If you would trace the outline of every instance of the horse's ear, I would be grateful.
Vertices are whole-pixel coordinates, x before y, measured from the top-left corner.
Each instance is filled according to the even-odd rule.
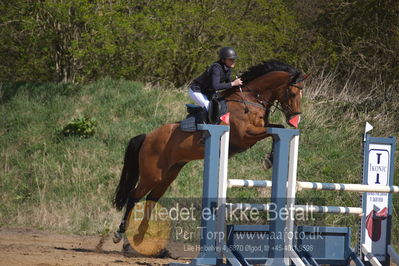
[[[301,75],[301,74],[302,73],[298,72],[293,76],[291,78],[290,83],[294,84],[295,83],[296,83],[298,79]]]
[[[295,75],[292,80],[294,84],[295,83],[302,82],[307,79],[310,75],[311,74],[303,74],[302,76],[301,72],[299,75]]]

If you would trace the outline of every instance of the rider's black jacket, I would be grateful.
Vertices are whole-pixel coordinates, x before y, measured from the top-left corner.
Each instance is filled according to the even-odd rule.
[[[190,86],[193,91],[200,91],[209,98],[210,100],[217,90],[227,89],[232,87],[231,82],[231,75],[232,69],[228,67],[223,63],[221,61],[217,61],[210,66],[203,74],[198,77],[194,79]]]

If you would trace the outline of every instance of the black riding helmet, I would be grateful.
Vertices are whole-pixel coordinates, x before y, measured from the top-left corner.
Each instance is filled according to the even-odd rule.
[[[233,48],[231,47],[224,47],[220,49],[219,54],[219,58],[222,59],[226,58],[231,59],[236,59],[238,58],[237,54]]]

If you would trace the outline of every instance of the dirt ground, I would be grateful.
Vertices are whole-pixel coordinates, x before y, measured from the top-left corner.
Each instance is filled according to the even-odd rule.
[[[94,265],[164,265],[173,262],[189,263],[189,258],[195,257],[196,254],[182,253],[183,245],[179,243],[172,243],[167,246],[170,255],[166,258],[152,258],[130,253],[122,253],[122,243],[113,244],[111,237],[89,236],[66,235],[47,232],[29,229],[0,228],[0,265]]]
[[[180,243],[171,243],[166,246],[170,254],[167,258],[159,258],[147,257],[131,253],[126,253],[122,252],[122,243],[113,244],[111,237],[68,235],[60,234],[30,229],[0,228],[0,266],[23,265],[38,265],[42,266],[53,265],[165,265],[173,262],[184,263],[189,263],[191,258],[197,257],[197,253],[190,251]],[[396,265],[391,263],[392,266]]]

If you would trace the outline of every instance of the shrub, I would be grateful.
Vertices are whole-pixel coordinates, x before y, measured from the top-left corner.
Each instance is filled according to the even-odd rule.
[[[91,118],[80,116],[76,118],[75,118],[65,126],[62,130],[63,135],[66,136],[77,136],[81,138],[87,138],[94,135],[95,131],[95,128],[97,124],[94,118]]]

